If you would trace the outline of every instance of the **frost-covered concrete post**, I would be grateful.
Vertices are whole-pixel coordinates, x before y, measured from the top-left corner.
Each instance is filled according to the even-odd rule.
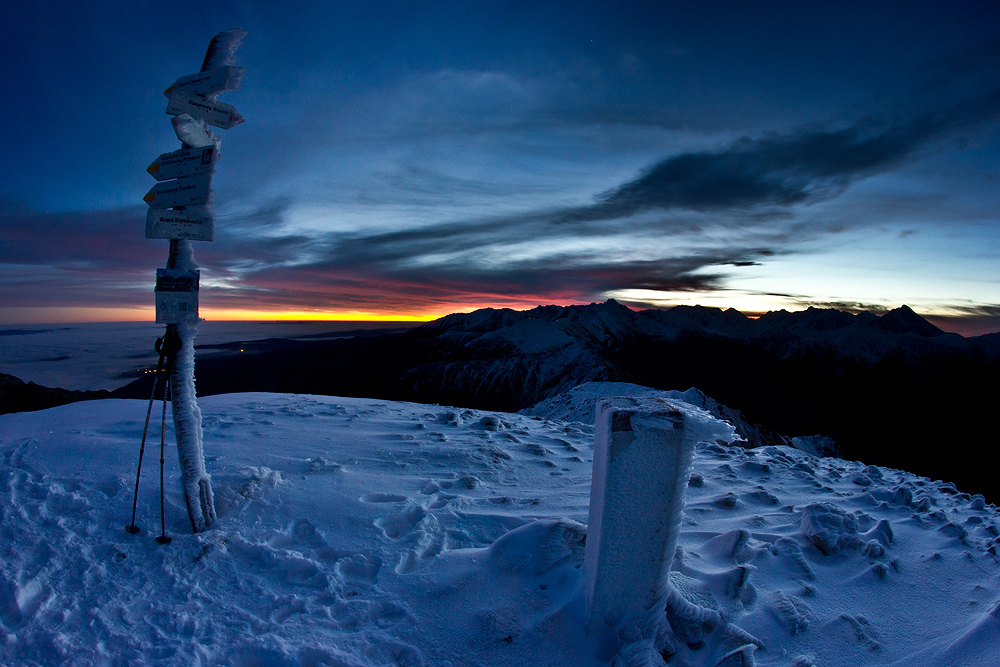
[[[594,634],[606,634],[611,641],[627,644],[642,641],[652,644],[664,629],[668,587],[668,576],[679,534],[684,495],[697,436],[688,429],[684,412],[670,403],[656,398],[613,398],[597,402],[595,447],[585,559],[586,580],[587,632]]]
[[[232,106],[215,100],[218,94],[238,88],[243,75],[243,69],[235,66],[234,53],[245,35],[242,30],[233,29],[218,34],[211,40],[200,72],[177,79],[164,93],[169,99],[166,111],[183,148],[160,156],[146,169],[158,182],[143,199],[150,205],[146,223],[146,237],[170,239],[167,268],[157,270],[156,294],[156,321],[168,325],[163,348],[168,350],[169,380],[183,490],[193,530],[199,532],[209,528],[216,520],[211,480],[205,469],[201,415],[197,404],[194,377],[194,339],[197,334],[199,273],[191,240],[214,240],[214,193],[211,189],[211,179],[219,156],[221,139],[207,127],[230,128],[244,121]]]

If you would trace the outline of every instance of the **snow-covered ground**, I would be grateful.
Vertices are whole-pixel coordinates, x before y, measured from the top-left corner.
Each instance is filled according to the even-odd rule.
[[[0,664],[320,665],[587,666],[606,664],[611,655],[583,630],[583,566],[594,427],[562,418],[586,414],[586,405],[613,387],[597,384],[592,396],[578,390],[560,413],[549,403],[545,418],[374,400],[299,395],[237,394],[201,398],[208,468],[213,477],[220,523],[204,534],[192,535],[181,495],[170,415],[167,419],[167,530],[173,542],[159,546],[158,418],[146,451],[138,514],[142,535],[126,534],[146,402],[110,400],[70,404],[42,412],[0,415]],[[671,584],[680,594],[668,613],[676,636],[670,665],[746,665],[1000,665],[1000,520],[996,508],[947,486],[902,472],[777,448],[747,450],[702,442],[696,451]]]

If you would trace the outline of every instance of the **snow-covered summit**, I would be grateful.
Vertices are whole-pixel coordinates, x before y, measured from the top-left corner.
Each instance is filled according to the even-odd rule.
[[[166,468],[167,532],[175,539],[168,546],[157,545],[159,497],[149,458],[139,494],[139,537],[125,533],[146,401],[102,400],[0,417],[0,533],[5,549],[0,568],[0,664],[72,664],[432,666],[607,665],[594,638],[583,633],[582,571],[593,441],[593,429],[582,422],[408,403],[302,395],[234,394],[201,398],[208,462],[219,506],[219,525],[203,534],[190,534],[172,450]],[[898,470],[808,455],[787,447],[747,450],[705,441],[696,450],[666,611],[672,636],[666,664],[687,667],[745,665],[852,667],[898,664],[987,665],[1000,663],[999,515],[985,500]],[[174,442],[168,414],[167,442]]]

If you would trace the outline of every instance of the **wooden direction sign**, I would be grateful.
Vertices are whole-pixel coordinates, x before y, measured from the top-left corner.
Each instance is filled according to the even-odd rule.
[[[147,213],[146,229],[145,238],[184,239],[206,241],[214,241],[214,214],[208,207],[196,206],[183,210],[149,209]]]
[[[197,95],[192,95],[175,89],[171,94],[166,113],[172,115],[177,116],[185,113],[196,119],[203,119],[207,124],[224,129],[228,129],[245,121],[233,106],[225,103],[206,99]]]
[[[157,269],[155,293],[156,323],[173,324],[191,321],[196,321],[198,317],[198,295],[200,272],[177,269]]]
[[[244,68],[232,66],[225,66],[182,77],[176,80],[164,93],[168,98],[175,90],[194,95],[205,95],[233,90],[239,87],[244,72]]]
[[[159,209],[202,204],[206,203],[210,194],[211,173],[158,183],[147,194],[144,199],[150,207]]]
[[[195,148],[187,148],[162,154],[147,168],[147,172],[153,176],[157,181],[163,181],[213,172],[220,152],[213,145]]]

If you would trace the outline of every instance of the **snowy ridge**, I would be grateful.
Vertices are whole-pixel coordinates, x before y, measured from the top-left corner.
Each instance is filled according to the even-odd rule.
[[[903,350],[908,357],[916,358],[937,353],[984,354],[996,358],[987,336],[970,339],[942,331],[904,305],[880,316],[865,312],[854,314],[838,310],[811,308],[800,312],[772,311],[753,321],[738,311],[698,306],[678,306],[670,309],[633,311],[612,299],[602,304],[596,303],[584,306],[543,306],[525,311],[482,309],[466,314],[453,314],[425,325],[421,329],[459,338],[466,343],[491,332],[516,345],[520,336],[508,336],[506,329],[520,326],[525,322],[535,322],[534,332],[550,329],[563,332],[570,338],[600,345],[626,341],[640,334],[656,340],[676,342],[691,334],[758,343],[767,349],[790,356],[800,356],[808,350],[819,355],[853,359],[866,364],[874,364],[895,350]],[[558,346],[556,336],[544,335],[553,348]]]
[[[586,528],[593,432],[585,423],[417,404],[301,395],[233,394],[200,399],[208,468],[216,490],[220,523],[202,535],[190,533],[173,455],[167,458],[168,547],[155,544],[159,505],[153,475],[145,475],[140,491],[140,537],[125,534],[145,402],[104,400],[0,417],[0,536],[6,549],[0,564],[0,664],[231,664],[374,666],[397,665],[606,665],[611,655],[598,655],[594,639],[582,633],[582,546]],[[703,442],[696,449],[668,602],[670,665],[821,665],[825,667],[900,664],[988,665],[1000,663],[1000,541],[1000,515],[982,499],[904,472],[831,458],[818,459],[785,446],[746,450]]]
[[[588,382],[577,386],[568,391],[546,399],[531,407],[520,410],[518,414],[593,425],[595,417],[595,405],[599,399],[610,396],[635,397],[658,397],[667,400],[678,400],[698,407],[720,420],[724,420],[735,427],[739,439],[736,444],[748,447],[783,445],[792,446],[818,456],[840,456],[836,441],[822,436],[810,436],[789,438],[769,431],[745,419],[740,411],[724,406],[694,387],[685,391],[659,390],[624,382]]]

